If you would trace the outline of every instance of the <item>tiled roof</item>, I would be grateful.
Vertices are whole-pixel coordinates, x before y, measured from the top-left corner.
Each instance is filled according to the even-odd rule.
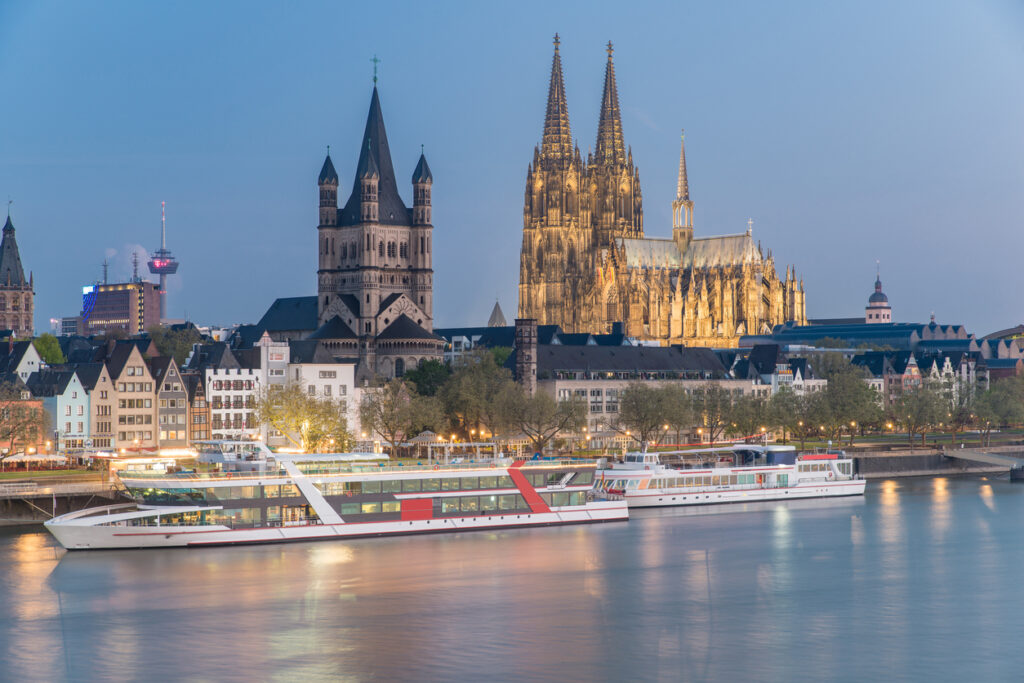
[[[276,299],[257,324],[261,336],[263,331],[289,331],[314,330],[317,326],[317,296],[305,296],[303,297],[293,297]]]
[[[440,340],[440,337],[431,333],[416,323],[403,313],[397,319],[375,337],[379,340],[400,339],[423,339]]]

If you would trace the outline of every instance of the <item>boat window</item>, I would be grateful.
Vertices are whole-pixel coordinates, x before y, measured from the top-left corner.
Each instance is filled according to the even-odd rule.
[[[639,483],[639,480],[635,479],[633,479],[628,481],[627,486],[628,489],[636,489]]]
[[[378,502],[369,502],[361,504],[361,512],[365,514],[372,513],[377,513],[381,511],[381,504]]]
[[[528,480],[532,486],[537,487],[544,487],[546,484],[546,477],[544,473],[532,473],[527,475]]]
[[[476,512],[479,508],[479,501],[477,496],[466,496],[461,498],[460,503],[460,510],[463,512]]]
[[[402,492],[415,492],[421,490],[421,481],[414,479],[407,480],[402,480]]]
[[[570,500],[569,504],[574,506],[585,505],[586,501],[586,492],[577,491],[570,494]]]
[[[494,495],[480,496],[480,509],[483,511],[492,511],[498,509],[498,496]]]
[[[567,506],[569,503],[569,492],[557,492],[552,495],[552,505],[556,507]]]
[[[498,505],[500,510],[513,510],[517,508],[517,499],[520,496],[512,495],[500,495],[498,498]]]
[[[478,477],[463,477],[461,480],[461,488],[464,490],[472,490],[478,488]]]
[[[393,480],[383,480],[381,483],[381,489],[383,493],[393,493],[401,491],[401,480],[391,479]]]
[[[279,523],[281,520],[281,506],[270,506],[266,508],[266,514],[265,518],[268,523]]]
[[[280,488],[281,497],[298,497],[300,494],[297,487],[293,484],[283,484]]]
[[[362,481],[362,493],[366,494],[377,493],[381,492],[381,481]]]
[[[345,503],[341,505],[340,513],[342,516],[358,514],[360,513],[360,505],[357,503]]]
[[[498,476],[498,488],[515,488],[515,485],[510,476],[506,475]]]
[[[429,479],[423,480],[423,484],[422,491],[436,491],[440,490],[440,480],[436,478]]]
[[[480,477],[479,484],[479,488],[484,489],[492,489],[497,488],[497,476],[486,476]]]
[[[588,485],[593,483],[594,477],[594,470],[584,470],[576,473],[574,478],[571,480],[571,484],[576,485]]]
[[[442,498],[442,513],[454,513],[459,512],[459,499],[454,497],[452,498]]]
[[[387,513],[388,512],[400,512],[400,507],[401,503],[398,501],[386,501],[382,503],[382,511]]]
[[[459,490],[459,478],[445,478],[441,480],[441,490],[446,491]]]

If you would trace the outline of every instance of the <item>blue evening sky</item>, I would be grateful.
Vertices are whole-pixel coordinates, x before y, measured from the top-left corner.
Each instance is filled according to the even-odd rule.
[[[397,175],[409,179],[422,143],[434,174],[435,326],[484,324],[497,295],[509,320],[515,316],[525,172],[541,133],[554,32],[560,32],[571,123],[583,154],[594,144],[608,39],[613,40],[625,135],[641,174],[647,236],[669,236],[681,127],[686,128],[689,176],[698,235],[742,232],[753,217],[755,237],[772,250],[781,269],[793,262],[805,281],[809,316],[860,315],[873,285],[876,258],[897,320],[961,322],[980,335],[1021,322],[1022,191],[1024,180],[1024,4],[1012,0],[840,2],[361,2],[0,2],[0,198],[10,195],[23,263],[36,274],[37,330],[47,330],[49,318],[78,312],[82,285],[100,277],[103,257],[111,257],[113,279],[130,275],[130,251],[158,247],[160,201],[167,200],[169,246],[183,264],[172,282],[169,315],[207,323],[255,322],[275,297],[315,294],[317,177],[328,143],[347,198],[371,91],[371,56],[381,57],[381,98]]]

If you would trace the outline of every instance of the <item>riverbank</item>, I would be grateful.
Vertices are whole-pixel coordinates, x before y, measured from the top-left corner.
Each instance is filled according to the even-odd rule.
[[[847,452],[854,460],[856,472],[867,479],[962,474],[1007,474],[1010,468],[1006,466],[972,462],[949,457],[941,449],[930,449],[869,451],[852,450]],[[1004,446],[985,449],[985,451],[1024,459],[1024,449],[1020,446]]]

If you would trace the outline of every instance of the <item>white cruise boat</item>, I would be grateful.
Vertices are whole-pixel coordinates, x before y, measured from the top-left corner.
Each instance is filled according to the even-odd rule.
[[[764,446],[743,444],[724,447],[662,453],[628,453],[622,460],[598,471],[595,487],[599,496],[607,500],[626,501],[629,507],[685,506],[778,500],[863,495],[866,482],[853,472],[853,461],[840,451],[797,455],[793,446]]]
[[[205,473],[118,472],[119,478],[135,502],[88,509],[52,518],[44,525],[66,549],[141,548],[313,540],[626,520],[629,514],[624,500],[596,500],[593,491],[596,465],[593,461],[567,459],[501,460],[455,464],[397,465],[366,461],[383,457],[374,454],[276,455],[266,450],[234,453],[219,442],[221,471]]]

